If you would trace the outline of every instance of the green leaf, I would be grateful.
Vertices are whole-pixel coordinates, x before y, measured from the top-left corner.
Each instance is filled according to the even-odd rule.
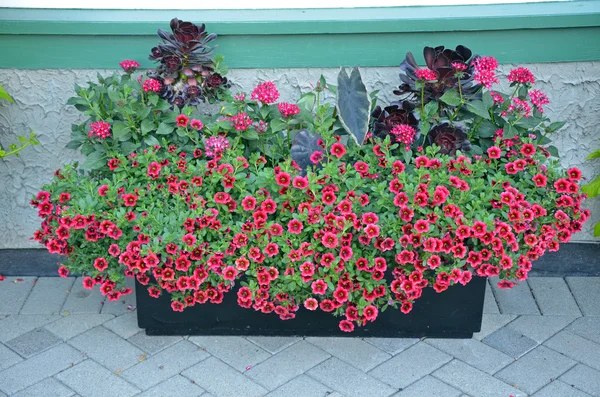
[[[528,91],[528,90],[526,86],[521,86],[519,89],[518,93],[518,97],[522,99],[526,99]]]
[[[431,124],[427,121],[421,121],[419,125],[419,128],[422,135],[424,136],[429,133],[430,127],[431,129]]]
[[[156,128],[154,122],[148,119],[144,119],[141,124],[141,129],[142,135],[147,135],[148,133]]]
[[[594,227],[594,237],[600,237],[600,222],[598,222]]]
[[[429,101],[424,107],[425,116],[427,120],[431,119],[438,111],[439,107],[439,105],[437,101]]]
[[[251,140],[258,140],[259,138],[259,136],[257,132],[252,128],[253,129],[247,129],[247,130],[240,133],[241,136],[246,139]]]
[[[541,122],[541,120],[537,118],[533,117],[528,117],[530,118],[522,118],[514,124],[527,129],[533,129],[537,127]]]
[[[480,126],[478,130],[479,136],[481,138],[490,138],[494,137],[495,132],[498,128],[497,126],[493,124],[489,121],[485,120]]]
[[[269,124],[272,132],[275,133],[284,130],[286,127],[286,123],[280,119],[273,119]]]
[[[517,129],[509,123],[506,123],[503,129],[503,134],[502,138],[505,139],[510,139],[515,137],[518,133]]]
[[[454,90],[449,90],[444,93],[444,95],[439,99],[443,102],[451,106],[457,106],[461,104],[461,99],[458,93]]]
[[[149,146],[159,145],[159,141],[153,136],[151,135],[144,137],[144,142]]]
[[[161,135],[168,135],[173,133],[174,128],[175,127],[171,125],[164,122],[162,122],[159,126],[156,132],[156,134]]]
[[[121,98],[119,92],[118,92],[114,89],[109,89],[108,88],[107,93],[111,101],[114,103],[118,102]]]
[[[4,88],[0,85],[0,99],[6,100],[12,103],[14,103],[14,101],[12,97],[6,92]]]
[[[588,195],[588,198],[592,198],[598,196],[599,193],[600,195],[600,175],[598,175],[593,181],[585,185],[581,186],[581,190]]]
[[[338,82],[337,105],[339,119],[346,130],[359,146],[363,143],[369,128],[369,121],[371,109],[371,104],[368,93],[361,77],[358,67],[354,67],[349,75],[343,67],[338,75]]]
[[[474,155],[482,155],[483,153],[483,151],[481,147],[476,145],[472,145],[472,147],[470,153]]]
[[[124,122],[118,121],[112,127],[113,138],[118,140],[124,136],[129,133],[129,128]]]
[[[546,148],[552,156],[557,158],[559,157],[559,153],[557,148],[554,146],[549,146]]]
[[[139,145],[132,142],[122,142],[120,146],[120,153],[126,156],[130,154],[135,151],[138,147]]]
[[[586,159],[589,160],[597,158],[600,158],[600,149],[599,149],[595,151],[591,153],[590,153]]]
[[[485,107],[485,108],[489,109],[493,107],[494,102],[493,98],[489,92],[490,91],[487,91],[483,93],[482,97],[482,101]]]
[[[107,157],[102,153],[97,151],[93,151],[95,152],[90,153],[82,164],[82,168],[88,170],[95,170],[100,168],[107,164]]]
[[[491,117],[490,117],[488,108],[486,107],[482,101],[472,101],[467,104],[467,109],[472,113],[479,116],[485,118],[483,119],[491,120]]]
[[[559,122],[553,122],[549,125],[548,129],[549,128],[551,132],[554,132],[562,128],[566,123],[567,122],[561,121]]]
[[[310,92],[306,93],[301,96],[297,103],[300,108],[312,112],[313,109],[316,102],[316,96],[314,93]]]
[[[83,143],[82,141],[75,140],[71,140],[66,146],[66,148],[71,149],[76,149],[80,147]]]
[[[159,99],[155,107],[154,105],[154,110],[165,111],[171,108],[171,104],[167,101],[163,99]]]

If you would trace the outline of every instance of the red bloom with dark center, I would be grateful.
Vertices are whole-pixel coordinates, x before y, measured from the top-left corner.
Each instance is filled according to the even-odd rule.
[[[288,173],[284,172],[280,172],[280,173],[276,175],[276,181],[278,185],[283,187],[287,187],[290,185],[291,179],[290,175]]]
[[[340,159],[342,158],[345,153],[346,155],[346,150],[343,144],[339,143],[334,143],[331,147],[330,153],[334,156]]]
[[[313,293],[317,295],[324,295],[327,289],[327,284],[325,281],[321,280],[317,280],[312,282],[311,286],[312,290]]]
[[[499,159],[501,156],[502,150],[499,148],[495,146],[493,146],[489,148],[488,147],[487,151],[489,158],[494,159]]]
[[[102,272],[108,268],[108,263],[106,259],[102,257],[98,257],[100,258],[96,258],[93,265],[98,271]]]
[[[288,224],[288,232],[292,234],[299,234],[303,231],[303,226],[302,222],[296,219],[292,219]]]
[[[178,127],[187,127],[188,124],[190,120],[186,115],[182,114],[180,114],[180,115],[176,117],[176,122]]]
[[[312,311],[316,310],[318,306],[318,303],[316,299],[314,298],[307,298],[304,303],[305,308]]]
[[[339,324],[339,328],[344,332],[352,332],[354,329],[354,325],[351,321],[345,320],[341,320]]]
[[[122,196],[124,203],[124,205],[128,207],[132,207],[136,205],[137,199],[138,198],[136,195],[132,194],[126,194]]]
[[[568,169],[567,173],[570,180],[575,181],[576,181],[580,180],[582,176],[582,171],[577,168],[573,167],[573,168]]]
[[[363,315],[367,321],[373,321],[376,319],[378,315],[378,308],[372,305],[369,305],[365,307],[363,311]]]
[[[323,236],[321,240],[322,244],[326,247],[332,249],[338,246],[339,242],[339,241],[338,237],[334,234],[330,232],[326,232]]]

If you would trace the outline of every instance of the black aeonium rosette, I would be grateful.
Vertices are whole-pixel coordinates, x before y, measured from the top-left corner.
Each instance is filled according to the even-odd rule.
[[[459,149],[462,152],[467,152],[471,150],[471,144],[465,132],[459,127],[453,126],[447,123],[443,123],[432,128],[427,135],[427,140],[431,146],[432,143],[440,147],[439,153],[454,156]]]

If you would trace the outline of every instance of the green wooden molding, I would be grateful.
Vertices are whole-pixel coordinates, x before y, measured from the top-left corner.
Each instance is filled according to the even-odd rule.
[[[155,33],[158,28],[168,29],[168,21],[173,17],[196,22],[205,22],[209,31],[218,33],[217,52],[224,55],[229,66],[235,68],[316,67],[336,67],[340,65],[383,66],[398,66],[407,51],[419,53],[424,46],[445,45],[449,48],[462,43],[480,54],[495,55],[501,63],[566,62],[600,60],[600,0],[566,2],[424,7],[365,8],[355,9],[251,10],[67,10],[0,8],[0,68],[38,69],[43,68],[115,68],[121,59],[137,59],[145,68],[152,65],[147,59],[148,52],[159,40]]]

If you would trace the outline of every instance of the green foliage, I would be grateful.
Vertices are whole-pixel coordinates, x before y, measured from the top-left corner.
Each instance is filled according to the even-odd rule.
[[[371,102],[366,88],[363,82],[358,67],[354,67],[349,75],[343,67],[338,74],[337,99],[337,106],[338,116],[340,121],[347,132],[358,145],[362,145],[369,129],[369,121],[371,109]]]

